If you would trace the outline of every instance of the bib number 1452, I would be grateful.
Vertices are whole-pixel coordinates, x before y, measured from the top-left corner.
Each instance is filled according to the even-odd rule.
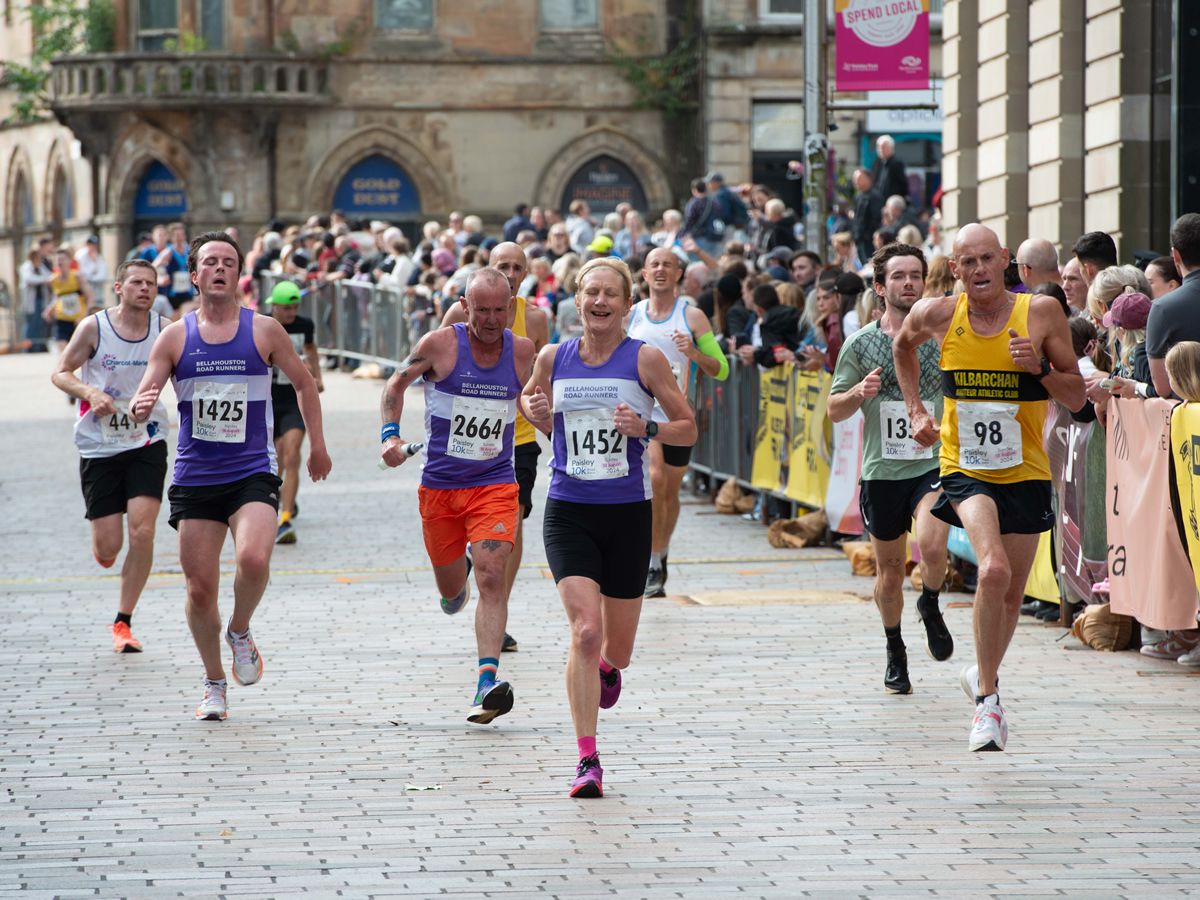
[[[618,432],[610,410],[599,409],[563,413],[567,455],[567,472],[572,477],[584,480],[603,480],[623,477],[629,473],[626,437]]]

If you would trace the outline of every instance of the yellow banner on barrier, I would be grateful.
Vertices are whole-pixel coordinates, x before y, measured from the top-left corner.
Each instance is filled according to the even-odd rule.
[[[1053,563],[1053,539],[1051,530],[1041,534],[1034,560],[1025,588],[1025,595],[1040,600],[1057,604],[1061,602],[1060,592]]]
[[[787,455],[789,418],[789,400],[793,366],[789,364],[784,364],[760,373],[759,411],[758,415],[751,474],[752,485],[756,488],[769,491],[781,491],[784,486],[784,462]]]
[[[810,372],[789,367],[793,370],[792,385],[789,451],[786,490],[787,496],[806,506],[819,509],[824,506],[830,476],[831,446],[831,427],[826,414],[828,396],[832,379],[829,373],[822,370]]]
[[[1172,410],[1170,428],[1172,477],[1177,491],[1179,506],[1178,522],[1197,587],[1200,588],[1200,494],[1200,404],[1184,403]]]

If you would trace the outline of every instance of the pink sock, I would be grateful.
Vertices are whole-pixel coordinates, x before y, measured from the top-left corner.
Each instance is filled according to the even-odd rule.
[[[601,671],[607,673],[612,671],[615,667],[612,665],[601,655],[599,658],[599,667]]]
[[[589,756],[596,754],[596,740],[595,736],[577,738],[577,742],[579,758],[583,759]]]

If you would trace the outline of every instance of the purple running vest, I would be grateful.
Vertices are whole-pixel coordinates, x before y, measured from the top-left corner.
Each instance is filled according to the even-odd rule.
[[[177,485],[210,485],[231,483],[259,473],[278,474],[273,441],[273,415],[270,390],[271,368],[262,358],[253,340],[254,311],[240,309],[238,329],[232,341],[209,345],[200,335],[195,311],[184,316],[186,334],[184,348],[173,377],[178,402],[179,434],[173,481]]]
[[[427,488],[452,489],[514,483],[513,440],[516,411],[515,399],[523,389],[514,364],[513,335],[507,328],[503,333],[503,346],[498,363],[486,368],[478,365],[471,352],[467,326],[461,323],[452,326],[457,337],[458,353],[454,370],[441,381],[425,381],[426,460],[422,472],[422,485]]]
[[[578,338],[561,343],[556,351],[552,375],[554,422],[552,438],[552,476],[548,494],[550,498],[579,503],[608,504],[636,502],[652,499],[649,465],[643,459],[647,440],[620,435],[613,424],[613,414],[620,401],[629,405],[640,418],[650,421],[655,400],[638,376],[638,357],[643,341],[626,337],[603,365],[592,367],[580,360]]]

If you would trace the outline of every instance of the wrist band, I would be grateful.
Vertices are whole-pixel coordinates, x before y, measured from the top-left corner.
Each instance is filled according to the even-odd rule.
[[[399,438],[399,434],[400,432],[398,423],[392,422],[384,424],[381,428],[381,443],[392,437]]]

